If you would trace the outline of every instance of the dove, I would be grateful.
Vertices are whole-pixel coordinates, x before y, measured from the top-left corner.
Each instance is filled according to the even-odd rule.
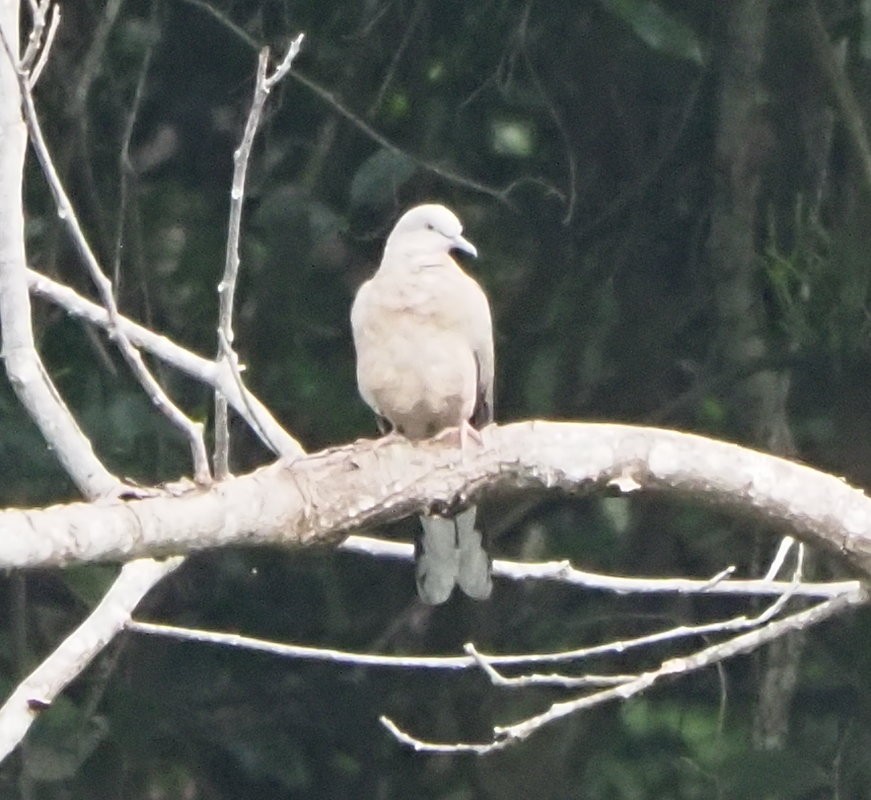
[[[401,216],[386,240],[382,260],[374,276],[360,287],[351,308],[351,323],[357,361],[357,383],[362,398],[375,413],[382,433],[394,432],[411,440],[425,439],[458,428],[460,448],[464,451],[470,439],[481,442],[480,429],[493,421],[494,350],[491,314],[488,299],[478,283],[450,256],[455,249],[477,257],[477,250],[462,234],[462,225],[454,213],[438,203],[413,207]],[[451,516],[427,515],[421,517],[422,532],[416,543],[416,580],[419,598],[430,605],[446,602],[456,584],[472,598],[487,599],[492,589],[490,563],[480,531],[475,528],[476,508],[472,505]]]

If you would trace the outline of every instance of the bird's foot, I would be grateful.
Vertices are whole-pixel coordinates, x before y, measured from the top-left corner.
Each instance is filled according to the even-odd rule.
[[[467,444],[470,439],[480,446],[483,446],[484,442],[483,438],[480,432],[475,428],[465,419],[460,426],[459,431],[460,443],[461,451],[466,452]]]
[[[480,432],[471,425],[468,421],[464,420],[459,427],[445,429],[434,437],[436,441],[447,442],[459,446],[463,458],[467,454],[469,446],[469,440],[473,441],[478,445],[483,445],[483,438]]]
[[[393,429],[388,432],[375,441],[373,447],[376,451],[382,447],[392,444],[397,441],[407,439],[404,435]]]

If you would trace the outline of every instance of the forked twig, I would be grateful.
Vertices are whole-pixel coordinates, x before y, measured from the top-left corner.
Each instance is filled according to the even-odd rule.
[[[853,606],[864,604],[868,598],[864,589],[819,603],[811,608],[710,646],[689,655],[665,660],[658,668],[635,676],[631,681],[571,700],[554,703],[544,712],[507,726],[495,726],[492,741],[475,743],[455,743],[428,741],[409,734],[385,715],[380,718],[381,723],[399,742],[419,752],[438,754],[472,753],[482,755],[506,748],[513,743],[523,740],[544,727],[564,717],[613,700],[625,700],[648,689],[665,678],[683,675],[720,663],[728,658],[752,651],[790,632],[809,628]]]
[[[300,33],[291,43],[283,59],[273,72],[268,72],[269,48],[263,48],[259,54],[254,94],[241,141],[234,153],[234,169],[232,183],[224,273],[218,286],[219,302],[219,344],[217,360],[235,364],[236,360],[231,351],[234,335],[232,322],[236,287],[240,262],[239,244],[248,165],[256,133],[262,118],[266,100],[272,88],[286,75],[299,52],[305,35]],[[216,476],[220,480],[229,476],[229,435],[227,399],[219,391],[215,397],[215,452],[214,456]]]

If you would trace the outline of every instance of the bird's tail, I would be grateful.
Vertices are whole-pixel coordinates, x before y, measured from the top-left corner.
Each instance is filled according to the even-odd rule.
[[[490,560],[484,548],[481,533],[475,529],[476,507],[472,506],[453,517],[421,516],[422,533],[416,543],[416,579],[419,596],[426,603],[435,605],[445,602],[451,593],[455,583],[469,596],[475,599],[487,599],[492,589]]]

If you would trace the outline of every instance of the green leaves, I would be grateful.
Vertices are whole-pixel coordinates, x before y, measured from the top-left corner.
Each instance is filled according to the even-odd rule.
[[[702,45],[692,28],[673,16],[652,0],[598,0],[604,8],[630,26],[636,36],[655,51],[671,57],[688,60],[698,64],[703,64],[704,54]]]

